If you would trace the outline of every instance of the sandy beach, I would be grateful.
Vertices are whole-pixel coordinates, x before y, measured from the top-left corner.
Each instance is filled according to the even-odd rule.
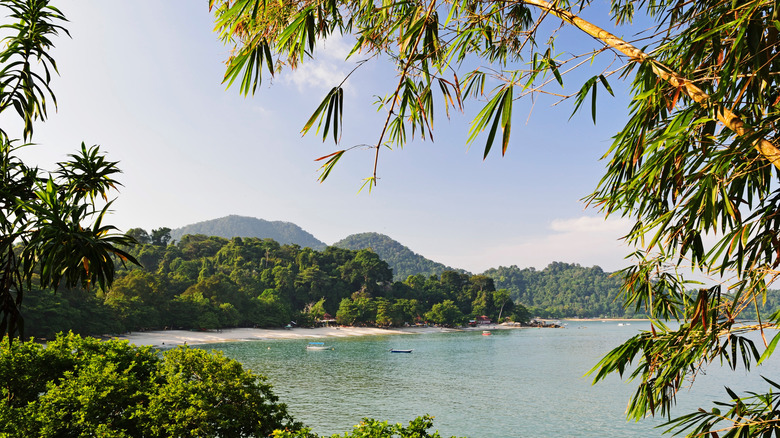
[[[135,345],[150,345],[160,348],[168,348],[183,344],[196,345],[213,343],[284,339],[290,339],[313,340],[323,338],[380,335],[406,335],[420,333],[433,333],[453,330],[434,327],[388,329],[365,327],[321,327],[313,328],[275,329],[243,328],[225,329],[216,331],[198,331],[174,330],[135,332],[113,337],[112,339],[126,340]]]
[[[493,325],[486,327],[453,329],[436,327],[416,327],[387,329],[367,327],[330,327],[308,328],[277,329],[241,328],[207,331],[168,330],[158,331],[134,332],[110,338],[115,339],[126,340],[135,345],[150,345],[160,348],[168,348],[183,344],[196,345],[214,343],[285,339],[315,340],[322,338],[332,338],[358,336],[387,335],[408,335],[445,332],[463,330],[504,329],[512,327],[497,325]]]

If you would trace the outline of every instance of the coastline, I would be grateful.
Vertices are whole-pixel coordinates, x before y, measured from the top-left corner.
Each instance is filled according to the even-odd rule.
[[[645,321],[649,321],[649,318],[613,318],[562,318],[557,321],[575,321],[596,322],[602,321],[619,322]]]
[[[484,327],[465,327],[459,328],[425,327],[382,328],[370,327],[350,327],[346,326],[332,327],[277,329],[245,328],[237,328],[209,331],[167,330],[157,331],[132,332],[118,336],[111,336],[110,339],[125,340],[137,346],[150,345],[157,348],[171,348],[180,345],[200,345],[214,343],[239,342],[267,340],[292,339],[311,340],[325,338],[337,338],[357,336],[394,335],[405,335],[489,329],[490,330],[513,329],[517,327],[498,325],[491,325]]]

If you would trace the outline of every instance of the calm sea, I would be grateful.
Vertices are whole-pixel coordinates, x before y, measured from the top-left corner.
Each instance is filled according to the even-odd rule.
[[[594,386],[585,374],[607,352],[640,330],[649,328],[649,323],[587,322],[569,321],[566,329],[529,329],[495,330],[492,336],[484,336],[478,331],[320,339],[336,349],[329,351],[307,351],[302,340],[273,340],[209,345],[205,348],[221,350],[254,371],[265,375],[295,418],[322,435],[347,432],[364,417],[405,423],[422,414],[434,415],[434,426],[443,436],[494,437],[652,437],[661,435],[663,419],[652,418],[636,423],[625,419],[626,405],[636,386],[615,376]],[[736,389],[765,390],[759,372],[772,379],[778,377],[779,361],[774,358],[751,374],[712,368],[698,378],[694,387],[679,394],[678,413],[682,414],[727,398],[723,385]],[[392,354],[390,348],[413,349],[412,354]]]

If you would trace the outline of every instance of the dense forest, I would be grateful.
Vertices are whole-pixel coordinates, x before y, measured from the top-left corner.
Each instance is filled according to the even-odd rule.
[[[328,314],[344,325],[397,326],[424,322],[447,325],[462,324],[475,317],[485,315],[495,320],[499,317],[522,321],[530,317],[526,309],[510,300],[508,290],[497,290],[490,277],[446,271],[440,276],[412,275],[402,282],[394,282],[392,272],[387,263],[370,250],[349,250],[330,246],[320,251],[293,245],[281,245],[272,239],[242,238],[225,239],[220,237],[200,235],[186,235],[172,244],[168,228],[160,228],[149,233],[141,229],[128,230],[141,243],[127,249],[143,266],[119,266],[113,286],[107,290],[62,289],[58,291],[34,290],[26,297],[24,312],[28,336],[50,337],[58,331],[71,329],[80,334],[115,333],[130,330],[176,328],[205,330],[232,327],[281,327],[292,323],[299,326],[310,326]]]
[[[598,268],[555,262],[541,270],[514,266],[491,269],[478,276],[446,269],[439,275],[410,274],[402,281],[395,280],[390,265],[371,249],[354,250],[331,246],[319,251],[294,244],[282,245],[272,239],[186,235],[174,242],[167,227],[148,231],[137,228],[127,232],[140,243],[126,249],[128,253],[139,260],[142,266],[117,264],[117,276],[109,290],[70,288],[61,288],[57,291],[33,289],[26,295],[23,311],[27,336],[51,338],[56,332],[71,330],[80,334],[100,334],[171,328],[206,330],[234,327],[282,327],[288,325],[311,326],[326,318],[345,325],[398,326],[421,323],[459,325],[483,315],[496,322],[499,318],[525,322],[534,317],[549,318],[583,317],[590,318],[621,317],[643,317],[632,309],[624,309],[620,293],[621,279]],[[769,291],[765,303],[757,303],[763,315],[779,307],[780,292]]]
[[[57,332],[70,330],[82,334],[100,334],[170,328],[205,330],[234,327],[282,327],[291,323],[300,326],[311,326],[328,316],[345,325],[397,326],[420,323],[459,325],[484,314],[496,322],[500,317],[523,322],[535,317],[550,318],[581,317],[642,317],[630,309],[624,309],[619,293],[621,279],[594,267],[556,262],[541,270],[514,266],[491,269],[479,276],[445,269],[440,275],[411,275],[402,281],[395,281],[389,265],[370,249],[352,250],[331,246],[319,251],[294,245],[282,245],[271,239],[186,235],[174,243],[167,227],[148,232],[138,228],[127,231],[140,243],[127,249],[143,266],[118,264],[116,281],[109,290],[61,288],[57,291],[33,289],[26,295],[23,309],[27,336],[51,338]],[[780,292],[769,291],[765,303],[757,303],[764,316],[780,305]]]
[[[532,315],[544,318],[643,318],[644,314],[631,307],[625,308],[623,298],[620,293],[623,279],[617,274],[604,272],[599,266],[587,267],[559,262],[553,262],[541,271],[531,268],[520,268],[516,266],[493,268],[481,274],[493,279],[497,288],[505,289],[510,292],[511,299],[524,305]],[[780,291],[768,290],[752,308],[745,309],[740,316],[744,318],[756,318],[756,309],[764,318],[780,308]],[[729,305],[731,298],[727,291],[723,291],[721,305]],[[687,295],[694,300],[697,290],[690,290]]]
[[[463,270],[450,267],[423,257],[397,241],[383,234],[368,232],[351,235],[332,245],[342,248],[357,250],[370,249],[382,258],[393,270],[395,280],[405,280],[408,276],[421,274],[425,276],[440,275],[445,271],[455,271],[463,273],[468,273]]]
[[[512,299],[525,305],[535,315],[543,317],[593,317],[597,318],[608,317],[638,317],[632,309],[625,309],[619,295],[622,279],[604,271],[598,266],[588,268],[575,264],[553,262],[541,271],[531,268],[519,268],[515,266],[494,268],[482,273],[494,280],[497,287],[509,290]]]

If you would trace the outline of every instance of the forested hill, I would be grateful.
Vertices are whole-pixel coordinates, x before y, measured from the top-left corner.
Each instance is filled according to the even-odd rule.
[[[539,316],[564,317],[633,317],[632,309],[624,309],[618,296],[621,284],[621,278],[612,276],[597,266],[583,267],[577,264],[554,262],[541,271],[531,268],[520,268],[516,266],[493,268],[482,274],[494,280],[496,288],[509,290],[512,299],[528,307],[532,314]]]
[[[225,217],[192,224],[170,231],[170,237],[175,240],[180,240],[183,235],[190,234],[202,234],[208,236],[215,236],[230,239],[234,237],[246,237],[269,238],[281,244],[296,244],[300,246],[320,250],[324,249],[327,245],[297,225],[289,222],[277,221],[268,221],[257,218],[232,215]]]
[[[236,237],[231,239],[198,234],[185,236],[171,245],[164,239],[156,239],[156,243],[138,244],[127,248],[129,254],[139,260],[142,266],[118,264],[115,281],[109,290],[86,290],[62,288],[56,292],[34,288],[26,293],[24,313],[27,336],[50,337],[56,332],[72,330],[81,334],[117,333],[129,330],[174,328],[206,330],[233,327],[281,327],[293,322],[300,326],[310,326],[329,313],[340,324],[351,325],[400,326],[422,322],[457,326],[483,315],[495,320],[500,317],[525,322],[529,316],[525,308],[510,301],[508,291],[495,289],[493,281],[489,277],[445,271],[440,277],[417,275],[393,282],[390,266],[370,250],[351,250],[331,246],[319,251],[294,245],[281,245],[271,239],[245,238]],[[139,235],[147,235],[147,231],[139,230]]]
[[[385,235],[372,232],[365,232],[351,235],[334,244],[336,247],[353,250],[371,249],[375,253],[391,267],[395,281],[404,281],[408,276],[421,274],[426,277],[433,275],[439,276],[443,271],[454,271],[467,274],[465,270],[452,268],[419,255],[397,241]]]

